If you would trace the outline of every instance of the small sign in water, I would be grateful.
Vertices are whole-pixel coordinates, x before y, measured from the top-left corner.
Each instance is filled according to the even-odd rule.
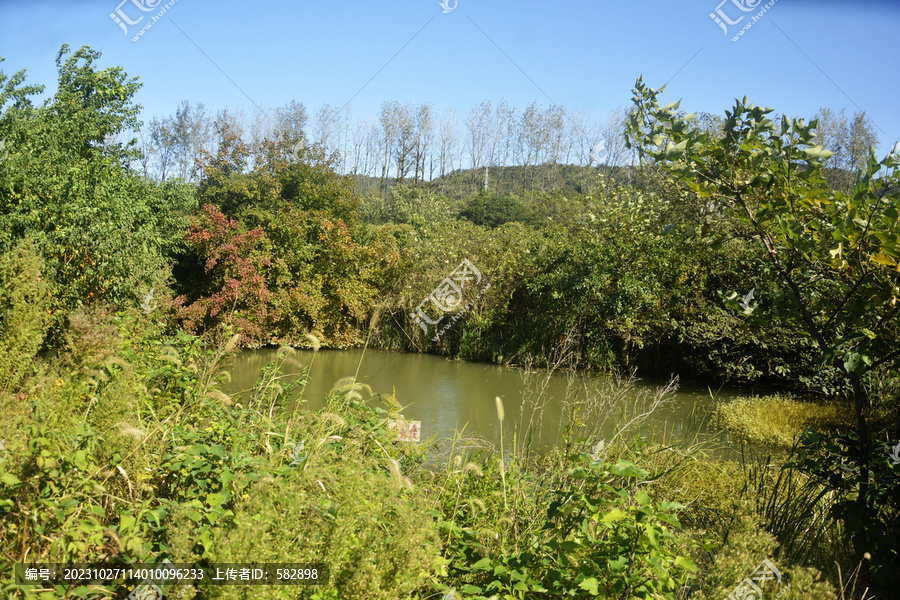
[[[420,442],[420,435],[421,421],[408,421],[401,416],[397,421],[392,420],[388,422],[388,427],[392,429],[397,429],[399,433],[398,437],[399,441],[408,442]]]

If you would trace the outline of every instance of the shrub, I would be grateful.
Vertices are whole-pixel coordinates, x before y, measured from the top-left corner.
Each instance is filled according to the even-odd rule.
[[[699,600],[727,600],[734,597],[742,598],[757,597],[742,594],[729,595],[761,566],[764,560],[768,560],[779,572],[772,574],[773,579],[762,584],[763,598],[778,598],[782,600],[805,600],[811,598],[818,600],[837,600],[838,596],[830,584],[821,580],[821,574],[814,569],[784,564],[776,558],[778,545],[774,537],[763,529],[762,524],[749,516],[750,512],[746,510],[738,514],[738,520],[728,539],[728,543],[718,552],[701,581],[695,582],[696,597],[692,592],[690,597]],[[744,593],[753,593],[749,587]],[[762,583],[756,579],[755,584]]]
[[[49,321],[48,309],[49,303],[49,286],[41,277],[43,263],[30,240],[23,240],[11,251],[0,255],[0,397],[15,389],[30,366],[44,339]]]

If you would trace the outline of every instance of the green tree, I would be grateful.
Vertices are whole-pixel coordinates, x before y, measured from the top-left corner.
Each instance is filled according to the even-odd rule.
[[[735,220],[733,232],[758,242],[769,273],[779,290],[771,298],[731,293],[729,303],[759,322],[777,322],[817,348],[824,368],[832,368],[842,381],[855,409],[857,446],[850,452],[848,469],[856,469],[853,519],[859,519],[853,538],[860,555],[877,535],[873,512],[885,490],[870,468],[872,439],[869,424],[872,408],[863,377],[880,366],[895,366],[900,358],[900,266],[899,222],[900,212],[900,157],[893,154],[878,162],[872,150],[850,193],[830,190],[823,176],[824,163],[833,153],[814,145],[816,122],[783,117],[777,126],[765,116],[773,111],[750,104],[746,97],[725,114],[722,138],[715,138],[693,123],[693,116],[678,116],[678,101],[660,108],[657,98],[662,91],[647,87],[640,78],[634,89],[634,107],[628,124],[628,142],[638,148],[643,159],[650,159],[698,196],[714,204],[719,214]],[[710,216],[709,223],[721,228],[726,218]]]
[[[58,90],[39,108],[32,107],[26,98],[39,88],[19,86],[24,77],[21,72],[7,82],[0,106],[13,99],[0,118],[9,151],[7,159],[0,163],[0,250],[9,251],[20,239],[31,238],[44,261],[46,275],[55,284],[54,305],[68,309],[106,300],[118,305],[135,304],[148,287],[166,276],[165,248],[173,245],[171,226],[166,237],[159,229],[170,213],[159,209],[165,194],[130,170],[129,166],[139,154],[134,141],[117,142],[118,137],[138,129],[138,106],[132,102],[140,84],[117,67],[97,70],[100,54],[86,46],[72,53],[65,44],[57,54]]]

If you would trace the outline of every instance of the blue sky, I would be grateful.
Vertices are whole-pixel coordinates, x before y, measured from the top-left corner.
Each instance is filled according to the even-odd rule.
[[[116,0],[20,1],[0,0],[0,67],[8,75],[26,67],[30,83],[45,84],[52,93],[56,82],[54,59],[61,45],[89,45],[103,53],[101,66],[120,66],[145,84],[136,99],[144,108],[142,118],[173,113],[180,101],[202,102],[212,109],[252,110],[253,104],[272,108],[294,99],[304,102],[312,115],[323,102],[339,108],[350,101],[353,115],[376,114],[383,101],[430,102],[464,114],[479,101],[504,99],[521,109],[534,99],[545,105],[552,101],[592,115],[605,115],[617,106],[628,107],[634,82],[641,74],[652,88],[670,82],[664,100],[682,99],[685,110],[722,113],[740,96],[792,116],[809,117],[821,106],[867,111],[880,139],[879,152],[884,154],[900,137],[897,33],[900,29],[900,1],[777,0],[735,43],[730,38],[767,4],[761,0],[709,0],[617,2],[458,1],[454,10],[444,14],[438,0],[312,2],[305,0],[263,2],[179,0],[135,43],[131,38],[169,0]],[[117,8],[132,20],[144,19],[125,32],[109,17]],[[718,8],[731,20],[744,19],[725,32],[709,17]],[[156,7],[144,13],[134,3]]]

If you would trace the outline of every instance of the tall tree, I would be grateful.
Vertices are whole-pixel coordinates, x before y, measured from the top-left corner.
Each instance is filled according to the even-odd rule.
[[[415,168],[414,181],[418,181],[421,176],[423,182],[425,179],[426,161],[429,157],[429,153],[434,135],[433,108],[430,103],[424,103],[418,107],[416,114],[415,157]],[[433,173],[433,165],[430,173],[427,177],[430,179]]]
[[[732,293],[728,302],[752,319],[779,324],[819,350],[822,367],[837,375],[855,416],[855,435],[826,448],[829,459],[816,463],[839,494],[838,503],[859,558],[870,549],[886,569],[897,572],[895,540],[885,534],[883,516],[878,513],[898,475],[885,467],[888,456],[873,461],[870,423],[871,407],[865,376],[881,366],[896,370],[900,361],[900,170],[900,157],[892,154],[880,162],[870,147],[868,160],[850,193],[829,190],[823,177],[824,163],[833,153],[815,144],[816,122],[783,117],[777,125],[766,117],[773,111],[752,105],[745,97],[726,113],[720,139],[695,124],[693,116],[679,116],[677,102],[660,108],[657,98],[661,92],[649,88],[639,79],[634,89],[634,108],[628,124],[629,141],[688,189],[736,221],[734,227],[711,216],[705,228],[718,228],[721,235],[741,235],[759,244],[760,259],[780,290],[777,295],[750,300],[754,294]]]
[[[174,159],[179,169],[178,176],[183,180],[189,182],[195,178],[195,162],[201,151],[211,142],[211,120],[204,105],[199,103],[193,105],[186,100],[181,102],[171,123],[172,131],[174,138]]]
[[[454,169],[454,164],[453,159],[457,142],[457,135],[455,114],[452,109],[446,109],[442,115],[439,132],[440,144],[439,158],[440,170],[440,176],[443,177]]]

